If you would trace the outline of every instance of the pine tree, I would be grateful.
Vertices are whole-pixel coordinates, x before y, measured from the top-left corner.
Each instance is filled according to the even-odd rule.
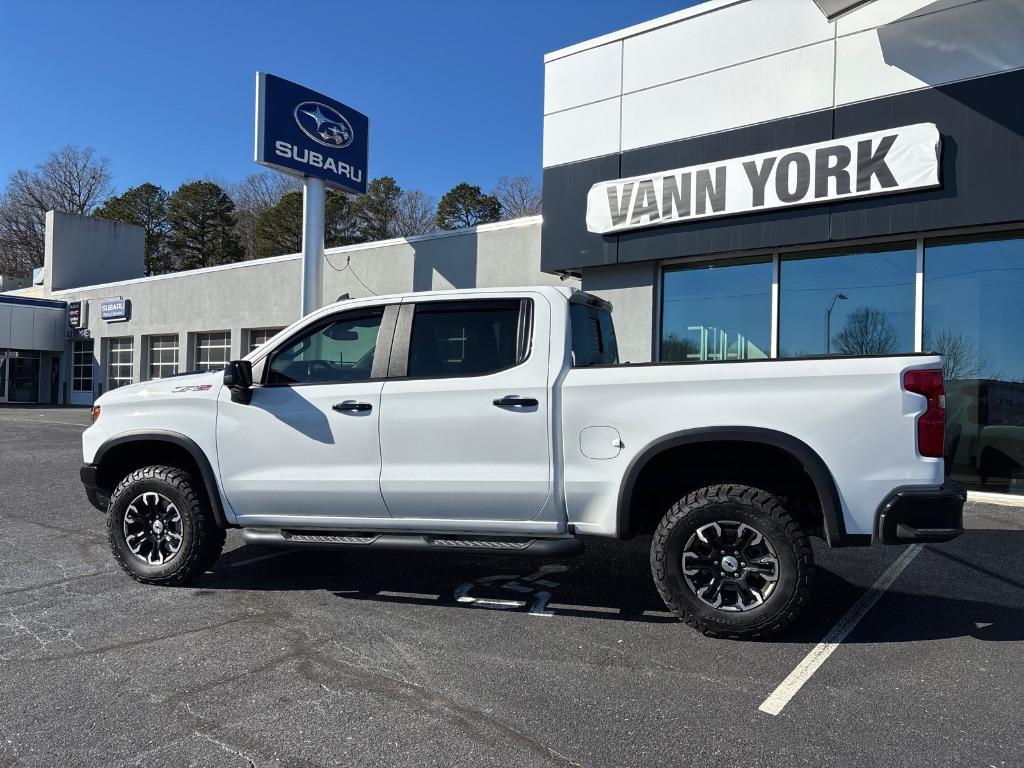
[[[242,244],[235,230],[234,204],[225,191],[218,185],[209,181],[196,181],[181,185],[167,200],[167,210],[170,233],[168,239],[169,248],[182,269],[198,268],[239,261],[244,255]]]
[[[167,213],[168,192],[155,184],[147,182],[131,188],[121,194],[107,199],[94,213],[95,217],[141,226],[145,231],[145,270],[148,275],[158,274],[173,271],[174,267],[173,260],[167,246],[169,227]]]
[[[451,230],[475,226],[480,224],[498,221],[501,215],[501,204],[495,196],[483,194],[480,187],[463,182],[452,188],[441,198],[437,211],[437,224],[440,229]]]

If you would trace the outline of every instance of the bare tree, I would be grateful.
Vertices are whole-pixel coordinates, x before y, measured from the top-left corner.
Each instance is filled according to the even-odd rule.
[[[527,176],[509,177],[504,175],[498,181],[493,194],[499,201],[501,205],[501,220],[506,220],[537,215],[541,214],[541,189],[534,178]]]
[[[943,378],[948,381],[953,380],[979,378],[984,367],[984,363],[971,339],[962,333],[957,331],[946,329],[934,335],[930,332],[926,332],[924,342],[924,350],[939,353],[943,358]]]
[[[29,276],[32,268],[43,263],[45,242],[45,213],[50,210],[83,215],[90,215],[113,191],[108,159],[96,156],[93,149],[67,145],[49,156],[47,160],[32,171],[18,170],[11,175],[7,188],[0,199],[0,272],[20,276]]]
[[[832,346],[842,354],[855,355],[888,354],[896,351],[898,344],[898,333],[884,311],[873,307],[859,307],[848,316],[841,332],[836,336]]]
[[[40,222],[37,210],[6,190],[0,198],[0,274],[18,277],[30,276],[33,268],[42,264],[44,251],[44,222]]]
[[[242,181],[226,187],[235,205],[235,214],[237,219],[236,230],[242,242],[246,260],[256,258],[259,254],[258,239],[256,235],[256,222],[260,214],[277,205],[283,196],[290,192],[301,192],[302,186],[301,182],[297,177],[274,171],[266,171],[248,176]]]
[[[661,360],[666,361],[679,362],[693,360],[701,353],[700,344],[694,340],[686,337],[682,337],[673,332],[663,339],[661,345]]]
[[[431,233],[437,231],[436,220],[437,203],[435,199],[418,190],[403,190],[399,196],[392,227],[394,236],[399,237],[406,237]]]

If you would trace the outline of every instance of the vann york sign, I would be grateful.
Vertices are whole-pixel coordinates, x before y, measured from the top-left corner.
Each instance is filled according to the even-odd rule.
[[[658,225],[860,197],[939,186],[940,135],[934,123],[912,125],[781,150],[641,176],[597,183],[590,189],[587,202],[587,227],[590,232],[605,234]]]

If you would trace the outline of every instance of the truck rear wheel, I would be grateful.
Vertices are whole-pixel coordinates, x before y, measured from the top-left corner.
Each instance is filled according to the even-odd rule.
[[[807,534],[786,511],[777,497],[756,488],[732,484],[708,486],[684,496],[668,510],[655,532],[651,550],[651,564],[655,583],[667,607],[687,624],[708,636],[742,639],[765,638],[783,629],[799,614],[811,593],[814,573],[813,556]]]
[[[136,470],[123,479],[112,493],[107,515],[108,537],[114,555],[121,567],[136,580],[148,584],[177,585],[184,584],[207,570],[219,556],[225,540],[225,532],[216,523],[205,497],[198,490],[192,477],[184,470],[168,466],[148,466]]]

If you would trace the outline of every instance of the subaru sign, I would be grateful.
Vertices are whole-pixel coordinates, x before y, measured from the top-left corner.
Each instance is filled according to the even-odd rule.
[[[317,177],[329,186],[357,194],[365,193],[367,184],[368,118],[361,113],[339,102],[302,86],[269,74],[257,73],[255,162],[295,175]]]
[[[129,320],[131,304],[129,299],[118,298],[102,300],[100,307],[101,315],[101,319],[107,322],[116,322]]]

